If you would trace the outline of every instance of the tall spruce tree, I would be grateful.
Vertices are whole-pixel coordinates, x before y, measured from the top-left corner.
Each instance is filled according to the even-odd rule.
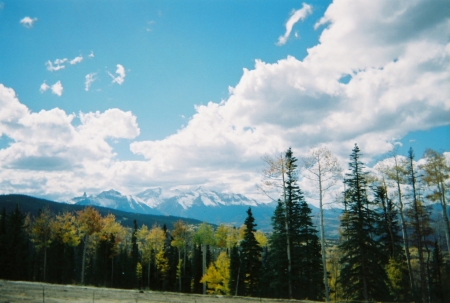
[[[257,241],[254,235],[256,225],[254,222],[255,220],[253,216],[250,207],[247,211],[248,215],[244,223],[246,227],[244,238],[240,244],[241,250],[242,265],[241,272],[243,276],[244,282],[244,296],[257,296],[260,292],[259,286],[259,282],[261,263],[261,254],[262,250]]]
[[[311,210],[307,204],[301,191],[297,184],[297,160],[293,155],[293,151],[289,148],[286,153],[285,158],[286,175],[285,184],[285,203],[279,202],[272,219],[273,229],[273,233],[270,239],[271,252],[269,256],[270,272],[272,276],[271,283],[272,296],[279,297],[292,297],[298,299],[322,299],[324,295],[323,289],[322,264],[319,239],[317,235],[317,231],[312,223],[311,214]],[[286,241],[289,241],[290,254],[292,256],[291,271],[285,250],[286,248]],[[286,281],[292,281],[292,292],[291,292]]]
[[[368,200],[366,174],[363,170],[365,165],[360,161],[360,150],[356,143],[350,158],[349,168],[350,173],[346,174],[345,183],[347,188],[344,194],[346,198],[346,210],[341,220],[341,225],[343,240],[339,246],[343,253],[343,256],[340,261],[342,265],[340,277],[340,281],[347,298],[353,300],[385,300],[388,296],[388,291],[386,285],[386,275],[381,260],[382,254],[375,240],[377,231],[376,226],[379,221],[378,215],[374,209],[374,203]]]

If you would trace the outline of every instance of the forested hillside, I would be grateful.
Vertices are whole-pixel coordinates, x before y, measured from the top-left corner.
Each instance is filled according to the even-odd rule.
[[[269,161],[273,180],[282,181],[282,193],[272,217],[272,233],[260,232],[250,207],[243,225],[236,227],[223,224],[217,226],[179,218],[173,224],[173,218],[126,213],[100,208],[66,205],[20,195],[0,196],[0,278],[70,284],[70,283],[121,288],[143,288],[190,293],[338,301],[432,302],[443,303],[449,297],[450,271],[447,189],[450,170],[444,156],[431,150],[424,155],[426,161],[416,164],[412,148],[407,157],[394,158],[394,165],[381,167],[377,172],[369,173],[362,161],[360,148],[356,144],[350,156],[349,168],[344,178],[345,190],[342,194],[342,213],[340,217],[339,240],[327,243],[322,233],[327,217],[321,218],[318,227],[314,223],[312,213],[298,184],[297,161],[290,148],[277,161]],[[310,170],[322,162],[310,163]],[[440,209],[429,205],[441,205]]]

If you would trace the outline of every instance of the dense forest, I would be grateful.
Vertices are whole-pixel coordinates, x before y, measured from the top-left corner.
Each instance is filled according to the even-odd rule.
[[[442,303],[450,296],[450,247],[447,199],[447,189],[450,169],[444,155],[428,149],[419,165],[414,160],[414,154],[411,149],[407,157],[392,156],[392,165],[379,166],[377,170],[369,173],[361,159],[361,150],[356,144],[350,156],[349,168],[344,177],[344,192],[337,199],[344,209],[340,219],[340,237],[338,243],[327,242],[323,230],[324,222],[322,217],[319,226],[314,226],[310,209],[298,184],[299,164],[290,148],[278,159],[266,159],[268,187],[278,185],[282,191],[272,218],[272,232],[267,234],[257,230],[257,224],[249,207],[245,221],[239,228],[223,224],[216,227],[205,223],[200,224],[179,220],[173,226],[159,225],[148,226],[134,219],[131,226],[125,226],[111,213],[100,213],[96,208],[86,207],[75,211],[62,210],[57,213],[45,206],[36,213],[25,213],[17,206],[7,211],[4,207],[0,214],[0,279],[43,281],[53,283],[76,284],[123,288],[133,288],[195,293],[281,298],[305,299],[321,301],[372,301]],[[328,150],[317,150],[303,164],[312,180],[317,182],[321,208],[324,191],[337,184],[340,171]],[[443,209],[435,223],[430,218],[430,203],[439,203]]]

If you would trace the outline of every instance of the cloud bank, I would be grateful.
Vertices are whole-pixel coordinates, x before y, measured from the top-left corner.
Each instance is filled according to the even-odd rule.
[[[70,196],[112,188],[128,193],[134,193],[151,186],[174,187],[196,187],[200,185],[220,191],[242,193],[261,200],[255,185],[260,182],[261,156],[279,154],[291,146],[298,159],[306,155],[311,147],[325,146],[346,163],[354,143],[358,143],[365,156],[364,161],[391,150],[397,140],[410,132],[449,124],[450,100],[448,85],[450,81],[450,36],[449,19],[446,0],[389,1],[335,0],[315,26],[321,30],[320,43],[308,50],[308,55],[301,60],[290,56],[273,63],[256,60],[254,69],[245,69],[237,85],[230,88],[227,100],[196,106],[196,112],[178,132],[161,140],[138,141],[139,128],[134,114],[116,109],[93,113],[67,114],[58,108],[34,114],[19,101],[13,90],[0,84],[0,134],[12,139],[12,144],[0,150],[0,187],[5,192],[28,192],[58,196]],[[142,161],[118,161],[109,142],[111,138],[130,140],[130,151],[142,157]],[[125,77],[125,69],[119,63],[112,83],[122,84]],[[79,119],[80,124],[74,127],[74,119]],[[49,87],[40,85],[44,92]]]

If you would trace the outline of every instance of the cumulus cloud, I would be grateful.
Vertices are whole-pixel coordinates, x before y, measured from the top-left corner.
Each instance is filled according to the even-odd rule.
[[[291,146],[298,157],[305,156],[312,146],[325,146],[338,155],[345,167],[348,156],[355,143],[359,145],[367,161],[392,149],[397,140],[409,132],[448,124],[450,112],[450,99],[448,94],[449,68],[448,18],[444,12],[445,1],[434,0],[431,4],[427,1],[402,2],[380,1],[365,2],[350,0],[343,0],[331,3],[320,23],[324,27],[319,44],[308,50],[308,56],[301,61],[291,56],[274,63],[267,63],[257,60],[252,70],[245,69],[239,83],[231,89],[229,98],[219,103],[212,102],[196,107],[197,112],[181,130],[163,140],[135,142],[131,144],[131,151],[148,159],[149,171],[154,171],[160,182],[173,182],[175,177],[186,185],[201,184],[225,190],[249,193],[260,180],[261,156],[279,154]],[[345,84],[340,79],[349,75],[349,81]]]
[[[52,62],[49,60],[46,62],[47,70],[52,71],[57,71],[61,69],[64,69],[65,67],[64,63],[65,63],[69,60],[66,58],[62,59],[57,59],[53,62]]]
[[[78,56],[68,62],[72,65],[74,65],[82,62],[83,58],[81,55],[79,56]]]
[[[280,45],[284,45],[287,41],[291,33],[293,27],[297,22],[301,20],[303,21],[306,17],[312,13],[312,7],[309,5],[305,3],[304,2],[302,8],[297,10],[293,10],[290,17],[286,23],[285,26],[286,30],[284,35],[279,37],[278,40],[277,45],[282,46]],[[296,31],[295,36],[298,37],[298,33]]]
[[[60,81],[57,81],[56,83],[51,86],[52,93],[59,96],[62,96],[63,88],[63,87]]]
[[[96,77],[97,73],[90,73],[85,76],[85,91],[89,91],[90,87],[92,84],[96,79]]]
[[[200,185],[221,191],[242,193],[261,200],[255,185],[261,181],[262,155],[278,155],[291,145],[297,158],[305,157],[311,147],[326,146],[341,159],[344,167],[355,142],[360,146],[366,163],[373,158],[392,149],[398,139],[413,131],[449,124],[450,102],[448,91],[450,60],[449,30],[446,1],[436,0],[396,1],[384,0],[374,1],[342,0],[331,3],[316,28],[322,28],[320,43],[308,50],[308,55],[301,60],[290,56],[272,63],[256,60],[253,69],[245,69],[237,85],[229,89],[230,94],[226,100],[196,106],[196,112],[178,132],[160,140],[134,141],[129,145],[132,152],[143,157],[141,161],[116,161],[107,139],[116,136],[130,140],[140,134],[134,115],[118,110],[81,114],[77,117],[69,115],[58,109],[33,113],[20,103],[12,90],[7,88],[0,89],[0,131],[15,141],[9,148],[0,150],[0,163],[4,169],[0,170],[0,180],[5,180],[6,173],[11,184],[32,184],[39,190],[56,193],[73,192],[75,188],[94,188],[98,191],[107,188],[136,192],[148,186],[179,187],[196,187]],[[116,75],[111,75],[115,83],[123,83],[125,70],[117,65]],[[21,174],[25,166],[35,162],[36,173],[29,175]],[[71,121],[78,117],[81,124],[75,128]],[[42,166],[54,166],[54,171],[43,171]],[[65,159],[70,159],[71,170],[65,167]],[[3,185],[4,191],[19,186]]]
[[[120,85],[124,82],[125,76],[126,76],[124,67],[120,64],[117,64],[117,67],[116,74],[118,74],[118,76],[114,76],[114,75],[108,72],[108,74],[111,76],[112,80],[113,78],[112,83],[116,83]]]
[[[29,28],[33,27],[34,23],[39,19],[35,18],[31,18],[28,16],[24,17],[24,18],[20,20],[20,22],[24,27]]]
[[[56,108],[33,113],[23,104],[19,101],[13,89],[0,85],[0,136],[4,135],[11,139],[12,143],[7,147],[0,149],[0,182],[3,193],[17,192],[69,197],[74,194],[89,188],[101,188],[109,186],[115,177],[110,173],[115,164],[115,153],[107,141],[109,137],[117,139],[123,138],[131,139],[139,135],[136,117],[129,112],[125,112],[118,109],[110,109],[103,112],[71,114],[66,114],[63,110]],[[74,121],[77,117],[80,121],[74,126]]]

